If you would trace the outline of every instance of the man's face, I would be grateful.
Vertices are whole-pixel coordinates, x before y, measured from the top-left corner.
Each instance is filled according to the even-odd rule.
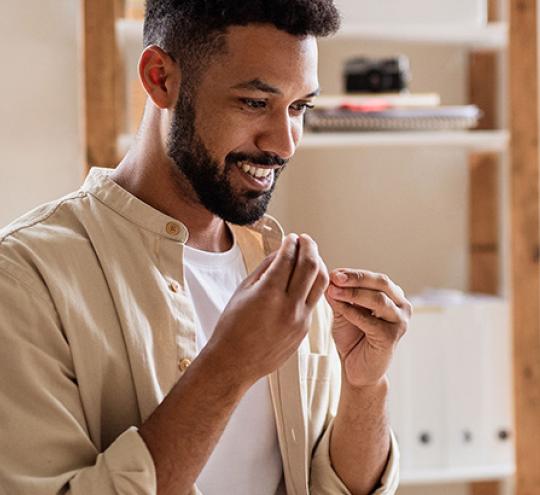
[[[215,56],[199,80],[196,88],[189,90],[183,83],[174,114],[168,141],[168,152],[181,175],[189,182],[201,204],[208,210],[227,221],[241,225],[250,224],[258,220],[265,213],[278,177],[295,150],[302,133],[303,114],[318,91],[316,39],[312,37],[301,39],[266,25],[252,25],[245,27],[233,27],[228,30],[226,53]],[[183,74],[185,80],[190,74]]]

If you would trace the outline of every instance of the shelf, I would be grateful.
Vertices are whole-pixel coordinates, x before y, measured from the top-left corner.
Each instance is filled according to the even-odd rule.
[[[143,42],[143,20],[125,19],[123,18],[116,21],[116,31],[119,44],[121,47],[126,46],[139,46],[142,50]]]
[[[506,465],[464,468],[431,469],[410,471],[404,470],[400,474],[400,484],[404,486],[409,485],[419,485],[445,483],[463,483],[483,481],[492,481],[508,479],[515,474],[515,466],[511,464],[504,464]]]
[[[480,151],[503,152],[507,150],[510,141],[509,132],[502,130],[494,131],[420,131],[394,132],[320,133],[310,133],[306,132],[298,149],[342,148],[355,147],[461,147],[473,151]]]
[[[403,43],[413,43],[458,45],[471,48],[502,49],[508,45],[508,23],[499,23],[490,23],[484,26],[470,26],[438,25],[434,24],[426,25],[344,25],[340,31],[330,40],[342,40],[387,41]]]
[[[381,132],[335,133],[305,133],[298,149],[303,150],[330,148],[380,147],[459,147],[476,152],[486,151],[493,152],[506,152],[509,142],[509,132],[500,130],[498,131],[460,131],[442,132],[438,131],[426,132]],[[117,144],[120,154],[126,153],[133,140],[133,136],[129,134],[122,134],[119,138]]]
[[[508,38],[508,27],[506,23],[490,23],[485,26],[474,27],[447,25],[421,25],[417,26],[389,25],[345,25],[334,37],[326,39],[324,41],[356,39],[366,41],[390,41],[402,43],[418,43],[456,45],[472,48],[501,49],[507,46]],[[142,46],[143,23],[139,20],[121,19],[117,21],[117,34],[121,45],[127,43],[130,47],[134,44]]]

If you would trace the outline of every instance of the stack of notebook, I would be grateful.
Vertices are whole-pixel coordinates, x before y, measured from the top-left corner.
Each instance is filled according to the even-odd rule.
[[[391,131],[438,130],[464,130],[476,127],[481,116],[480,110],[475,105],[453,106],[440,106],[440,99],[438,95],[432,94],[419,95],[411,94],[389,94],[387,95],[376,95],[332,97],[320,97],[316,102],[316,108],[306,114],[306,129],[313,131],[380,131],[387,130]]]

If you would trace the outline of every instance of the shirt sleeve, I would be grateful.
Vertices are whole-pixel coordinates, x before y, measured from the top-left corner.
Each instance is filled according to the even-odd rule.
[[[312,460],[311,478],[310,482],[312,495],[351,495],[351,493],[334,470],[331,463],[330,452],[330,439],[333,426],[333,420],[325,431],[314,453]],[[379,486],[371,495],[390,495],[396,493],[399,483],[399,451],[397,442],[394,433],[390,431],[391,437],[390,452],[388,461],[384,472],[381,478]]]
[[[50,298],[44,297],[45,291],[41,291],[0,269],[0,423],[2,430],[0,437],[0,492],[16,495],[155,495],[157,490],[154,464],[151,455],[135,427],[126,430],[102,452],[98,450],[89,435],[67,339],[63,333],[56,310]]]

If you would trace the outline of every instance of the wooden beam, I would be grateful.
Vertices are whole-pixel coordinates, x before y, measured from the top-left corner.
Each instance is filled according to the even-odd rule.
[[[85,133],[86,156],[87,168],[94,165],[112,167],[116,165],[117,159],[117,137],[122,126],[121,107],[119,100],[119,68],[115,34],[115,22],[118,11],[118,3],[107,0],[82,0],[83,24],[84,95]]]
[[[469,258],[470,272],[469,285],[471,291],[497,295],[499,288],[500,253],[499,240],[499,199],[498,174],[499,156],[492,153],[483,153],[470,155],[470,192],[469,196],[470,212],[470,254]],[[498,95],[499,91],[498,78],[498,53],[491,51],[472,52],[469,57],[469,102],[478,106],[483,114],[478,126],[479,130],[489,130],[498,128]],[[488,12],[490,22],[498,18],[497,0],[490,0]]]
[[[498,156],[494,154],[476,154],[470,156],[469,164],[470,168],[469,210],[470,248],[469,263],[470,267],[469,280],[469,291],[487,294],[498,294],[500,277],[499,214]]]
[[[510,60],[509,67],[511,111],[510,115],[512,143],[511,151],[512,241],[512,270],[514,369],[515,434],[517,471],[516,476],[516,495],[537,495],[540,488],[540,287],[540,250],[539,179],[539,105],[538,19],[537,2],[533,0],[510,0]]]
[[[500,482],[496,481],[486,481],[484,482],[480,482],[472,484],[469,491],[469,495],[495,495],[493,494],[499,495],[501,492],[501,486]]]
[[[115,36],[114,41],[114,45],[111,49],[114,53],[116,61],[115,84],[115,120],[117,124],[115,140],[115,159],[112,166],[116,167],[122,157],[118,149],[118,138],[120,134],[128,130],[127,120],[128,108],[128,94],[126,77],[125,60],[124,56],[120,52],[118,44]],[[124,18],[126,14],[126,0],[115,0],[115,21],[120,18]]]
[[[144,0],[130,0],[127,5],[126,17],[133,19],[143,19],[144,17],[145,4]]]
[[[469,228],[470,248],[469,263],[470,267],[469,278],[469,287],[472,292],[495,294],[499,293],[500,267],[499,226],[499,203],[498,171],[499,157],[495,154],[483,153],[471,155],[469,161],[470,188],[469,193]],[[483,113],[478,128],[484,130],[498,128],[498,119],[497,104],[499,88],[497,83],[498,79],[498,56],[497,52],[472,52],[469,58],[469,101],[479,107]],[[469,491],[470,495],[501,495],[501,484],[497,480],[470,483]],[[499,14],[497,0],[489,0],[488,11],[488,21],[496,21]]]
[[[498,176],[499,156],[493,153],[479,153],[470,155],[469,163],[470,169],[469,175],[470,179],[469,208],[470,249],[469,262],[470,270],[469,287],[471,291],[489,294],[499,293],[500,265],[499,229],[499,197]],[[496,129],[498,125],[497,101],[499,88],[496,82],[498,78],[498,61],[497,54],[493,52],[473,52],[469,58],[469,102],[478,106],[484,112],[477,128],[483,130]]]
[[[491,22],[498,21],[500,18],[500,7],[499,0],[488,0],[488,21]]]
[[[483,130],[491,130],[498,128],[498,105],[497,105],[499,86],[497,82],[499,78],[498,69],[498,56],[497,52],[489,51],[472,52],[469,58],[469,101],[479,107],[483,114],[479,122],[478,129]]]

